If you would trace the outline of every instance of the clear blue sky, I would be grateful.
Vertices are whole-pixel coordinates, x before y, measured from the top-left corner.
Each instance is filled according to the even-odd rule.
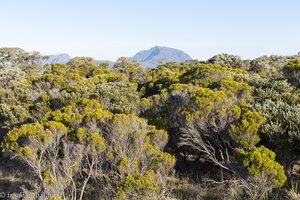
[[[84,0],[0,0],[0,47],[19,47],[29,51],[37,50],[44,54],[68,53],[72,56],[91,56],[97,59],[108,59],[113,60],[122,56],[131,56],[140,50],[147,49],[155,45],[172,47],[180,49],[191,55],[195,59],[207,59],[216,54],[224,52],[239,55],[243,58],[253,58],[262,55],[279,54],[288,55],[295,54],[300,51],[300,0]]]

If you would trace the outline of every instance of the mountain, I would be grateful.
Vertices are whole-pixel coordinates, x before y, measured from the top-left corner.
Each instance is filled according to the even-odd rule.
[[[140,63],[142,66],[147,67],[155,67],[161,64],[165,64],[165,63],[173,61],[178,62],[183,62],[187,60],[191,60],[192,59],[189,55],[182,51],[177,49],[166,47],[156,46],[152,48],[149,48],[151,49],[141,51],[134,55],[131,59]]]
[[[48,55],[46,59],[45,57],[42,62],[45,63],[66,63],[72,58],[67,54],[58,54],[56,55]]]

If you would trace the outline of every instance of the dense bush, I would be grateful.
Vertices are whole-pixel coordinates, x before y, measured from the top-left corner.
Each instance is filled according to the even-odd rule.
[[[182,63],[170,62],[153,69],[144,69],[139,64],[127,58],[120,58],[110,70],[108,64],[96,61],[89,57],[75,57],[65,64],[42,64],[42,57],[38,52],[29,53],[17,48],[0,48],[0,130],[2,155],[0,171],[10,169],[13,164],[17,174],[26,184],[13,182],[17,187],[17,191],[29,192],[47,195],[51,199],[116,199],[195,198],[240,199],[285,198],[298,192],[286,189],[296,184],[299,176],[299,166],[295,163],[299,160],[300,122],[299,60],[296,56],[265,56],[252,60],[243,60],[237,56],[222,54],[216,56],[205,62],[193,60]],[[25,172],[29,178],[20,173]]]
[[[298,58],[291,61],[284,66],[283,71],[285,75],[290,81],[291,83],[297,87],[299,87],[300,85],[300,58]]]
[[[114,114],[104,109],[97,101],[93,100],[84,99],[79,102],[55,111],[47,113],[41,122],[23,125],[19,128],[15,128],[7,133],[2,144],[3,149],[22,161],[26,163],[38,180],[36,191],[42,192],[48,196],[55,195],[61,196],[68,195],[82,199],[84,193],[86,189],[88,181],[97,180],[97,185],[89,185],[89,188],[101,188],[105,191],[101,194],[108,198],[117,195],[132,197],[136,195],[149,195],[149,191],[154,195],[162,191],[164,184],[164,177],[170,173],[173,165],[174,159],[171,155],[161,152],[167,140],[167,132],[160,130],[156,130],[155,127],[146,125],[145,120],[132,115],[118,114]],[[157,175],[161,179],[155,179]],[[80,196],[76,193],[80,192]]]

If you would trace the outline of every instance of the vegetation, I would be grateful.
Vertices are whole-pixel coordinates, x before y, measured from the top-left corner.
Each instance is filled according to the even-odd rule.
[[[300,108],[299,71],[300,61],[298,56],[265,56],[252,60],[243,60],[237,56],[225,54],[217,55],[207,61],[199,61],[193,60],[182,63],[171,62],[153,69],[146,69],[127,58],[120,58],[110,70],[106,63],[97,63],[88,57],[75,57],[65,64],[41,64],[42,57],[38,52],[29,53],[17,48],[0,48],[0,123],[1,161],[0,174],[3,174],[0,185],[11,185],[3,192],[16,193],[37,194],[45,199],[290,199],[299,197],[299,172]],[[11,178],[12,170],[19,178],[19,182]]]

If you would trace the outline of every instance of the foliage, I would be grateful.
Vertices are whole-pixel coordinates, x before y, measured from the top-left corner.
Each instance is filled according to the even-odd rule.
[[[254,72],[265,78],[270,77],[282,77],[281,69],[292,59],[295,57],[293,56],[290,57],[286,56],[278,56],[272,55],[270,56],[262,56],[251,61],[250,64],[250,72]]]
[[[277,192],[281,195],[282,189],[273,190],[292,180],[297,180],[297,167],[300,133],[299,56],[264,56],[251,60],[243,60],[237,56],[226,54],[217,55],[205,62],[193,60],[182,63],[170,62],[153,69],[146,69],[128,58],[119,58],[111,70],[108,63],[97,61],[89,57],[75,57],[65,64],[42,64],[42,56],[36,52],[29,52],[16,48],[0,48],[0,135],[2,154],[0,171],[10,169],[13,161],[3,159],[16,159],[18,163],[16,171],[24,171],[25,164],[29,178],[21,190],[39,194],[44,194],[53,199],[146,199],[165,198],[172,190],[169,185],[174,179],[182,185],[181,178],[189,180],[189,185],[213,188],[226,188],[227,192],[222,197],[214,191],[213,197],[253,199],[266,197]],[[174,178],[173,169],[177,172]]]
[[[144,174],[137,174],[131,175],[126,176],[120,185],[118,189],[117,195],[122,198],[125,198],[124,193],[127,193],[127,198],[134,197],[135,195],[142,196],[149,196],[153,195],[153,192],[156,193],[159,191],[159,188],[155,181],[153,176],[155,172],[151,171],[149,171]]]
[[[41,60],[41,55],[37,52],[33,52],[29,53],[19,48],[0,48],[0,69],[6,71],[6,70],[10,70],[12,68],[18,68],[25,72],[28,75],[34,74],[38,73],[41,69],[42,65]]]
[[[141,82],[142,80],[142,78],[145,72],[145,70],[139,63],[131,61],[128,58],[122,57],[117,60],[118,61],[114,64],[113,68],[116,72],[121,73],[126,75],[131,82]]]
[[[230,132],[233,136],[234,140],[240,144],[243,148],[247,149],[251,149],[259,142],[260,138],[258,134],[258,130],[264,121],[264,118],[257,112],[253,112],[247,108],[242,108],[242,113],[240,118],[238,122],[231,125],[230,128]]]
[[[247,167],[248,171],[253,174],[257,176],[264,174],[270,177],[271,181],[276,185],[281,186],[284,184],[287,179],[287,177],[285,176],[283,167],[279,163],[275,161],[275,153],[263,146],[259,146],[261,147],[254,147],[252,150],[248,151],[244,151],[242,150],[237,152],[237,155],[245,167]]]
[[[270,80],[272,81],[264,80],[257,80],[250,83],[255,87],[254,92],[254,101],[251,106],[255,110],[261,112],[265,119],[265,123],[261,126],[260,131],[271,143],[277,143],[283,140],[288,140],[293,141],[294,139],[299,140],[299,128],[300,124],[299,119],[300,94],[298,90],[287,82],[286,80]]]
[[[208,63],[213,63],[213,64],[217,63],[223,66],[225,66],[235,68],[248,69],[250,64],[249,61],[245,61],[240,58],[239,56],[226,54],[220,54],[213,56],[210,60],[209,58]]]
[[[293,60],[292,60],[284,66],[283,71],[285,76],[289,79],[291,83],[297,87],[299,87],[300,85],[300,58],[298,58]]]
[[[106,174],[110,174],[112,180],[114,180],[114,184],[124,184],[131,178],[126,174],[137,174],[137,181],[129,184],[135,184],[131,187],[137,187],[137,194],[143,191],[152,190],[153,184],[158,188],[164,183],[152,180],[150,185],[134,185],[141,181],[143,182],[148,180],[150,176],[146,171],[153,170],[152,174],[156,175],[160,174],[165,175],[169,173],[174,161],[171,155],[161,152],[167,140],[167,133],[161,130],[157,130],[152,126],[148,126],[144,120],[132,115],[120,114],[114,114],[104,109],[96,100],[82,99],[81,101],[48,113],[44,116],[43,121],[30,124],[25,124],[8,132],[2,144],[3,149],[27,164],[39,178],[41,186],[46,194],[53,194],[54,190],[58,194],[63,194],[64,191],[69,191],[69,195],[76,196],[72,191],[80,189],[80,184],[75,182],[78,174],[84,174],[84,183],[81,187],[81,199],[86,185],[90,179],[99,179]],[[156,164],[164,163],[166,167],[157,167],[151,163],[156,157]],[[132,189],[125,188],[123,192],[127,193]],[[138,175],[146,173],[145,180],[141,179],[144,176]],[[109,191],[112,196],[114,191]]]

